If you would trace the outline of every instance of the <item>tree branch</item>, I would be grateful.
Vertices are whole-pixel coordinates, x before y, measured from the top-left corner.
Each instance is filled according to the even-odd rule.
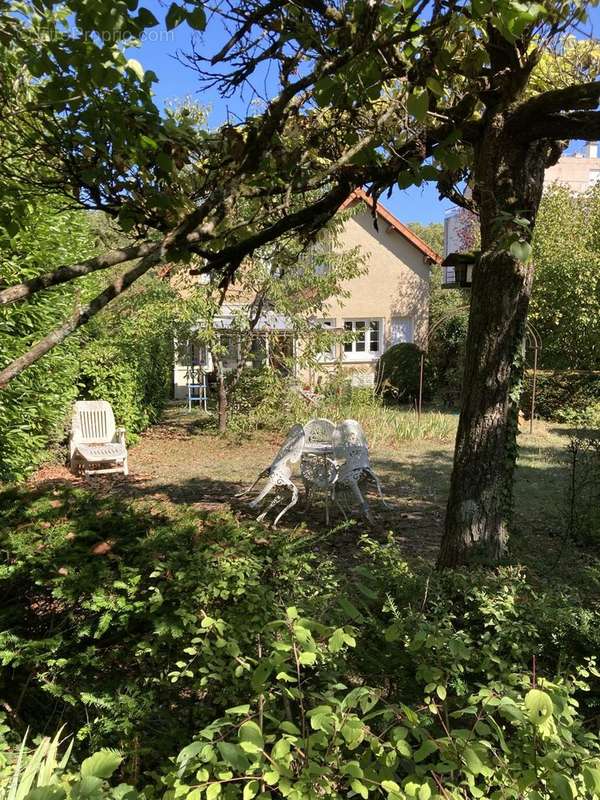
[[[597,108],[600,101],[600,82],[591,82],[560,89],[548,91],[531,98],[518,106],[507,121],[507,130],[516,135],[521,141],[533,141],[539,138],[586,138],[575,135],[571,137],[570,133],[555,133],[560,119],[571,120],[575,119],[578,112],[583,113],[587,110],[593,110]],[[553,129],[544,136],[546,120],[553,120]]]
[[[0,291],[0,305],[7,305],[26,298],[40,291],[72,280],[96,271],[107,269],[130,260],[144,257],[158,250],[161,244],[152,242],[111,250],[104,254],[70,266],[62,266],[53,271],[21,283],[10,286]]]
[[[30,350],[12,362],[0,372],[0,389],[4,388],[16,377],[28,367],[34,364],[44,355],[67,338],[72,333],[85,324],[103,308],[127,289],[161,259],[160,252],[154,252],[140,260],[136,266],[123,274],[110,284],[88,304],[79,309],[71,318],[34,345]]]
[[[533,141],[538,139],[561,140],[569,139],[584,140],[593,140],[600,139],[600,111],[576,111],[562,114],[558,113],[541,115],[527,130],[520,131],[515,135],[522,141]]]

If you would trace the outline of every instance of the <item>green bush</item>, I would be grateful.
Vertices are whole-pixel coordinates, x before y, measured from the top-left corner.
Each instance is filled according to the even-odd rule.
[[[34,495],[21,488],[3,493],[0,503],[0,542],[11,555],[0,570],[1,589],[6,601],[0,610],[0,651],[3,700],[20,713],[35,733],[65,724],[87,748],[106,746],[123,748],[135,739],[138,754],[149,767],[170,753],[237,700],[248,684],[260,630],[276,613],[280,596],[293,596],[303,603],[317,594],[308,577],[317,568],[317,557],[285,533],[268,533],[255,522],[239,524],[232,515],[167,511],[160,501],[132,503],[109,496],[102,499],[90,491],[65,487],[52,493]],[[315,608],[328,601],[328,563],[320,558],[320,589]]]
[[[463,314],[445,320],[436,330],[429,346],[428,354],[436,379],[436,393],[444,404],[450,407],[459,405],[464,375],[464,363],[468,322],[468,317]]]
[[[84,399],[103,399],[111,403],[118,424],[126,428],[128,441],[132,444],[137,438],[137,434],[156,421],[170,395],[172,366],[172,350],[167,331],[163,337],[154,337],[135,339],[121,336],[116,339],[117,343],[113,344],[104,337],[89,343],[81,352],[79,379],[80,383],[80,396]]]
[[[230,419],[229,428],[233,433],[246,435],[260,429],[279,431],[285,431],[305,415],[306,402],[293,390],[288,378],[267,367],[244,370],[230,398]]]
[[[79,340],[76,335],[43,357],[39,362],[25,371],[0,392],[0,481],[23,479],[38,465],[46,454],[47,445],[63,439],[72,403],[76,396]],[[19,210],[22,228],[11,238],[0,228],[0,270],[3,282],[10,284],[33,278],[61,264],[80,260],[93,254],[94,242],[87,217],[81,212],[59,213],[57,201],[49,199]],[[72,312],[75,295],[73,286],[65,286],[42,292],[26,302],[0,308],[0,369],[25,352],[36,342],[62,322]],[[84,296],[90,279],[83,280]]]
[[[538,373],[536,387],[536,415],[544,419],[562,422],[585,423],[586,418],[593,417],[595,405],[600,404],[600,372],[555,371]],[[529,372],[524,382],[524,388],[521,400],[521,408],[527,417],[531,407],[532,376]]]
[[[377,365],[376,385],[378,390],[385,398],[404,403],[414,403],[418,398],[419,392],[420,368],[422,351],[413,343],[402,343],[389,348],[380,358]],[[424,366],[423,399],[428,400],[432,399],[435,387],[434,369],[426,356]]]
[[[0,571],[4,601],[0,614],[3,701],[34,733],[65,725],[74,736],[77,760],[100,748],[117,747],[125,757],[118,776],[148,797],[250,798],[256,796],[341,798],[351,796],[413,800],[526,798],[530,800],[600,796],[598,738],[584,721],[595,716],[600,704],[600,680],[593,656],[600,650],[600,610],[590,596],[534,590],[520,569],[442,573],[412,569],[402,558],[396,542],[361,537],[354,558],[335,566],[319,538],[318,547],[306,531],[278,533],[223,513],[196,512],[165,505],[160,498],[136,502],[69,486],[50,491],[14,489],[1,495],[1,542],[9,557]],[[17,731],[0,727],[0,784],[19,747]],[[133,790],[96,784],[96,800],[105,792],[115,800]],[[67,798],[79,776],[64,774]],[[533,687],[532,656],[538,659]],[[22,800],[47,800],[43,793]],[[184,746],[176,765],[171,759]]]

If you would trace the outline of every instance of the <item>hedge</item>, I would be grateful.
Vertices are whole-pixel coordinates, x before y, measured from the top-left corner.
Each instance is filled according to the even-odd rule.
[[[413,343],[401,343],[391,347],[382,355],[377,364],[376,385],[377,392],[382,394],[387,399],[394,400],[401,403],[413,403],[418,399],[419,391],[420,368],[422,351]],[[424,365],[423,400],[431,400],[435,390],[435,373],[427,356]]]
[[[578,417],[584,417],[590,407],[600,403],[600,371],[587,372],[579,371],[540,371],[537,375],[535,414],[543,419],[558,421],[569,421],[576,422]],[[529,371],[524,382],[524,389],[521,399],[521,409],[528,418],[531,406],[531,396],[533,380],[533,373]]]

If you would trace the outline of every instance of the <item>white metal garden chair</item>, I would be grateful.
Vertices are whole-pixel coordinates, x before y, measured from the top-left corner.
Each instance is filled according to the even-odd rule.
[[[380,482],[373,470],[370,463],[367,440],[360,424],[355,420],[348,419],[338,424],[333,434],[333,456],[337,466],[337,479],[333,487],[333,496],[338,506],[343,511],[336,496],[338,489],[347,488],[351,491],[368,521],[373,522],[369,506],[361,491],[359,484],[362,480],[367,479],[374,483],[383,502],[387,506],[383,494]]]
[[[250,487],[237,496],[242,497],[250,492],[263,477],[267,479],[265,485],[258,495],[248,504],[252,508],[257,508],[263,500],[272,490],[276,490],[276,496],[262,513],[257,518],[258,522],[263,520],[271,509],[280,502],[282,495],[281,489],[286,488],[291,491],[291,502],[276,516],[273,525],[274,529],[285,513],[297,503],[299,494],[297,487],[291,479],[292,471],[292,465],[298,462],[301,457],[305,439],[304,429],[302,425],[297,424],[291,428],[283,444],[269,467],[262,471]]]
[[[74,406],[70,439],[70,459],[71,469],[76,472],[81,471],[86,475],[94,475],[112,473],[128,474],[128,456],[125,441],[125,427],[116,427],[113,411],[108,401],[97,400],[95,401],[77,401]]]
[[[335,430],[335,424],[326,418],[315,418],[306,423],[304,427],[305,440],[300,467],[301,475],[305,490],[306,501],[308,505],[312,489],[316,489],[325,492],[325,519],[327,526],[329,523],[329,501],[332,495],[332,488],[337,478],[337,470],[333,457],[333,434]]]

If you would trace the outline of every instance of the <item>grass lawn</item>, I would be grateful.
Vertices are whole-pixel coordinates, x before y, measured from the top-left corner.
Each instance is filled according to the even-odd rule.
[[[404,557],[434,560],[441,536],[452,461],[456,414],[436,412],[424,415],[425,438],[398,438],[414,435],[416,426],[414,413],[387,409],[383,419],[366,417],[362,422],[368,430],[373,465],[381,480],[390,506],[387,510],[372,493],[370,500],[376,520],[374,531],[356,518],[346,525],[334,512],[332,530],[325,529],[323,499],[315,497],[307,509],[302,496],[297,506],[288,513],[280,525],[287,529],[304,529],[306,533],[324,537],[338,553],[348,559],[353,544],[363,532],[382,537],[392,535]],[[86,485],[104,495],[116,492],[121,497],[146,498],[164,508],[179,507],[194,511],[231,510],[240,518],[248,517],[247,506],[234,495],[252,482],[261,469],[269,464],[283,437],[274,432],[258,431],[249,437],[217,436],[210,417],[200,411],[174,406],[167,410],[161,422],[146,432],[139,443],[130,450],[130,478],[100,479]],[[545,579],[575,580],[590,558],[563,537],[568,476],[564,450],[572,430],[567,426],[537,421],[532,435],[526,424],[519,438],[520,450],[515,485],[515,517],[511,547],[511,561],[522,563]],[[64,467],[47,467],[34,476],[29,485],[39,491],[51,492],[62,482],[81,484]]]

